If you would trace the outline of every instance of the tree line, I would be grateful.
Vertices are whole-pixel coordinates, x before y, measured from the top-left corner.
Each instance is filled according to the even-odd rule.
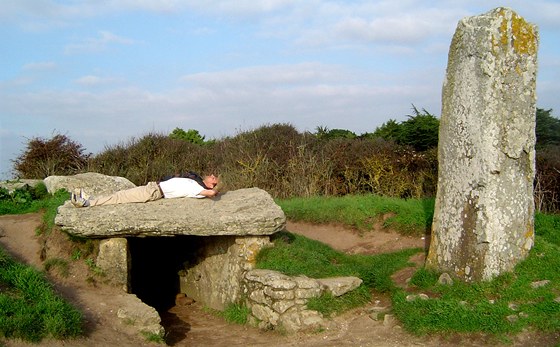
[[[197,130],[176,128],[169,134],[150,133],[124,143],[108,146],[98,154],[87,153],[83,146],[65,135],[57,134],[50,139],[31,138],[20,156],[13,161],[14,170],[20,178],[42,178],[52,175],[69,175],[90,171],[125,177],[138,185],[175,173],[190,171],[220,174],[223,190],[257,186],[280,198],[374,193],[379,195],[403,198],[425,198],[435,196],[437,181],[437,152],[439,121],[434,115],[413,106],[411,113],[403,123],[390,119],[370,133],[356,134],[348,130],[318,126],[314,132],[300,132],[290,124],[271,124],[220,139],[207,140]],[[538,108],[536,115],[537,173],[535,183],[535,202],[539,211],[560,212],[560,120],[552,115],[552,111]]]

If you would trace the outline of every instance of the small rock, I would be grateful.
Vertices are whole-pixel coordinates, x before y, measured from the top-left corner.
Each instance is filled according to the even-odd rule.
[[[176,295],[176,297],[175,302],[177,306],[185,306],[193,304],[195,301],[194,299],[187,296],[183,293],[180,293]]]
[[[317,279],[317,282],[324,286],[326,290],[334,296],[340,296],[346,293],[355,289],[361,285],[363,281],[360,278],[348,276],[350,277],[343,277],[325,278]]]
[[[516,311],[518,310],[518,308],[517,304],[513,303],[509,303],[508,306],[511,310]]]
[[[384,306],[374,306],[369,308],[368,307],[368,311],[371,313],[372,312],[383,312],[388,310],[388,307]]]
[[[419,294],[413,294],[407,295],[406,300],[409,302],[416,300],[416,299],[427,300],[429,299],[429,296],[425,294],[421,293]]]
[[[505,318],[511,323],[513,323],[517,321],[519,317],[516,315],[509,315]]]
[[[560,297],[556,297],[554,300],[555,302],[560,303]]]
[[[442,273],[439,278],[438,281],[439,284],[444,285],[452,285],[453,283],[453,281],[451,277],[448,273]]]
[[[383,320],[383,325],[387,327],[394,326],[396,322],[396,320],[393,314],[385,314]]]
[[[540,281],[536,281],[531,283],[531,287],[534,289],[545,286],[550,283],[550,280],[544,280]]]

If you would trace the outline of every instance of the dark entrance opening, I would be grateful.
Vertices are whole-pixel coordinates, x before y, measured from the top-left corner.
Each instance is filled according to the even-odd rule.
[[[174,236],[172,237],[162,237],[128,238],[131,261],[130,271],[131,293],[136,294],[140,300],[153,307],[159,312],[164,312],[174,306],[176,295],[180,292],[178,272],[183,269],[186,262],[191,263],[196,262],[198,250],[203,241],[203,237],[197,236]]]

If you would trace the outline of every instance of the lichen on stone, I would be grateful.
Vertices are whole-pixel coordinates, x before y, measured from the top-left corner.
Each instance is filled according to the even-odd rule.
[[[499,15],[502,19],[499,31],[500,31],[500,42],[503,47],[508,47],[510,34],[512,39],[511,42],[513,50],[520,54],[525,54],[532,55],[536,53],[537,49],[537,31],[534,25],[527,22],[521,17],[511,10],[504,8],[500,8],[498,11]]]

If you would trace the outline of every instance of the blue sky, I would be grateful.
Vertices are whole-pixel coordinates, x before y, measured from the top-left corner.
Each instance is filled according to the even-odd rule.
[[[540,39],[537,107],[560,112],[560,1],[546,0],[492,1],[439,1],[389,0],[385,1],[265,0],[206,1],[184,0],[2,0],[0,4],[0,147],[0,179],[11,178],[11,161],[21,154],[27,141],[33,137],[50,138],[55,134],[64,134],[94,153],[152,132],[167,134],[177,127],[197,130],[208,139],[229,136],[267,124],[290,123],[301,131],[315,131],[318,126],[347,129],[359,134],[371,131],[390,119],[404,121],[410,113],[412,105],[440,116],[441,91],[451,39],[459,20],[468,16],[478,15],[500,6],[509,7],[539,28]]]

